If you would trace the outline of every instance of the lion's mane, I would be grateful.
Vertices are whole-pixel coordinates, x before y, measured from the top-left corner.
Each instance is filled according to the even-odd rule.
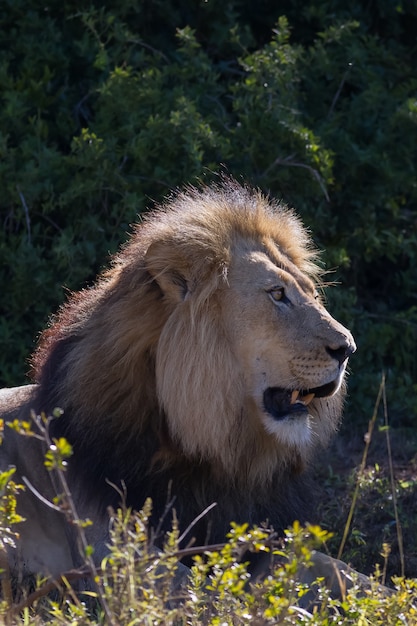
[[[119,493],[107,483],[125,484],[127,504],[139,509],[149,495],[153,500],[155,525],[163,516],[167,502],[172,502],[183,529],[213,500],[219,504],[193,532],[199,541],[222,539],[232,520],[259,523],[267,519],[279,530],[297,518],[304,519],[311,497],[300,471],[308,459],[309,447],[302,454],[296,446],[283,446],[259,424],[245,423],[243,377],[224,329],[224,299],[228,297],[228,270],[236,239],[260,243],[274,240],[280,251],[301,272],[315,281],[319,273],[309,235],[293,212],[232,181],[200,190],[191,187],[171,197],[162,207],[147,216],[93,287],[72,295],[43,334],[33,360],[33,375],[39,386],[35,405],[38,411],[50,411],[60,406],[64,415],[52,422],[52,436],[65,436],[75,448],[69,470],[70,483],[83,482],[83,497],[96,499],[102,508],[117,504]],[[338,422],[342,395],[341,391],[334,397],[315,401],[320,416],[310,446],[326,441]]]

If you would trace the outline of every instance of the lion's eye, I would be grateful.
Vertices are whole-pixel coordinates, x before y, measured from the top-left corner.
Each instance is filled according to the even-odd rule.
[[[271,298],[274,302],[278,302],[283,300],[285,296],[284,289],[283,287],[276,287],[268,291]]]

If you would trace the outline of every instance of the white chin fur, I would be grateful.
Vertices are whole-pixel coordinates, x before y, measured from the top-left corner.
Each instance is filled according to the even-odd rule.
[[[280,443],[288,446],[301,448],[308,447],[311,445],[313,435],[310,421],[311,419],[309,415],[297,417],[288,417],[281,420],[276,420],[264,413],[263,420],[264,426],[268,433],[276,437]]]

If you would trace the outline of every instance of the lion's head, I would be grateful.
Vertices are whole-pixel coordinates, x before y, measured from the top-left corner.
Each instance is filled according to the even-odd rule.
[[[45,333],[34,359],[35,375],[41,386],[41,401],[50,406],[60,405],[72,416],[69,432],[93,444],[96,437],[107,437],[127,451],[145,433],[152,431],[159,442],[151,452],[168,464],[173,457],[208,462],[222,475],[247,480],[250,484],[268,479],[281,468],[303,464],[315,444],[325,442],[338,425],[343,395],[343,380],[347,359],[356,347],[350,333],[327,313],[317,292],[320,274],[308,233],[292,211],[265,198],[262,194],[231,181],[201,190],[189,189],[174,196],[136,228],[131,239],[94,287],[72,296]]]

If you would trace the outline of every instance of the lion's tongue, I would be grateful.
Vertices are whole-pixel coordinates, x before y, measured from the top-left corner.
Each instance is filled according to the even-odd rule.
[[[315,395],[314,393],[310,393],[303,395],[300,394],[302,393],[298,390],[293,390],[291,394],[291,398],[290,402],[291,406],[297,402],[301,403],[306,406],[312,401]]]

